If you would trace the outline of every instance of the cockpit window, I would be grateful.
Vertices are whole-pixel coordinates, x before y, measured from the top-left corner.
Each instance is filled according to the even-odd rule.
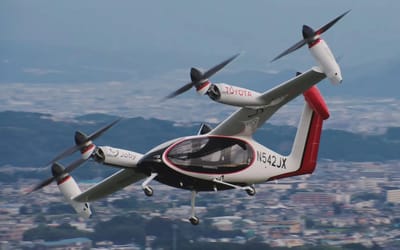
[[[203,138],[188,139],[173,146],[167,153],[167,159],[176,166],[185,170],[203,173],[219,173],[224,174],[239,171],[247,167],[252,163],[254,156],[253,150],[249,144],[241,140],[231,138],[215,137],[205,137]]]

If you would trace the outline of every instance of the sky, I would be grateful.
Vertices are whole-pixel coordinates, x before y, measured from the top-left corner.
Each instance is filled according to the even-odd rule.
[[[171,72],[135,82],[109,82],[97,83],[95,91],[91,83],[82,83],[80,87],[65,84],[61,86],[35,85],[16,83],[0,86],[0,110],[35,111],[70,116],[96,112],[128,116],[152,116],[164,119],[200,119],[217,122],[234,110],[211,102],[206,98],[195,98],[195,93],[187,93],[178,99],[163,103],[154,102],[154,95],[165,96],[188,81],[188,69],[192,66],[208,67],[239,52],[243,53],[223,71],[258,70],[267,72],[294,71],[306,70],[315,64],[306,49],[301,49],[273,63],[269,61],[302,38],[301,30],[303,23],[317,29],[348,10],[352,11],[323,35],[345,72],[344,83],[349,70],[353,68],[370,70],[384,62],[399,62],[400,54],[400,0],[337,0],[333,1],[313,0],[278,0],[264,1],[260,0],[244,1],[233,0],[171,1],[156,0],[150,1],[116,1],[94,0],[82,1],[72,0],[64,1],[42,0],[1,0],[0,5],[0,41],[23,44],[36,44],[63,49],[74,48],[83,51],[92,51],[96,54],[107,54],[139,56],[131,59],[138,65],[149,59],[152,67],[173,65]],[[22,69],[24,73],[39,74],[59,74],[65,69],[53,68],[27,68]],[[345,113],[342,117],[347,117],[348,109],[338,100],[332,109]],[[367,109],[364,113],[350,113],[351,118],[358,115],[374,121]],[[1,56],[9,48],[0,46],[0,65],[9,62]],[[204,107],[214,111],[204,115],[195,107]],[[385,124],[398,124],[398,116],[392,116]],[[293,113],[285,112],[284,121],[291,119]],[[189,109],[193,111],[182,118],[181,111]],[[133,71],[132,65],[117,70],[124,71]],[[176,58],[184,58],[176,66]],[[393,105],[397,105],[398,99],[392,100]],[[389,97],[398,98],[397,92]],[[42,95],[50,91],[53,95]]]
[[[202,61],[204,55],[231,55],[241,51],[244,55],[237,67],[245,65],[252,68],[284,67],[297,63],[308,62],[306,49],[299,51],[296,56],[290,56],[272,65],[268,62],[283,50],[300,40],[302,24],[307,24],[315,28],[320,27],[337,16],[350,9],[353,10],[324,36],[337,56],[343,58],[342,65],[359,65],[364,63],[399,56],[400,32],[399,19],[400,2],[395,0],[361,0],[353,1],[343,0],[329,1],[313,0],[289,1],[285,0],[265,1],[260,0],[246,1],[227,0],[217,1],[210,0],[196,1],[106,1],[102,0],[78,1],[40,1],[3,0],[0,4],[0,40],[29,41],[52,45],[69,46],[110,51],[127,51],[140,48],[146,51],[158,51],[167,50],[176,51],[176,55],[190,54]]]

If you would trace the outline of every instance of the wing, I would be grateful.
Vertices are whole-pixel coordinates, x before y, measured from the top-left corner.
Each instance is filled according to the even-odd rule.
[[[126,168],[128,169],[123,169],[110,176],[99,183],[91,187],[85,191],[78,195],[72,198],[74,200],[80,202],[88,202],[96,200],[115,192],[125,187],[146,177],[147,176],[131,168]]]
[[[320,72],[318,68],[312,68],[306,72],[295,77],[263,93],[260,97],[265,104],[264,106],[249,108],[243,107],[238,110],[212,130],[209,134],[214,135],[221,135],[230,136],[237,135],[250,136],[281,107],[301,94],[305,91],[325,78],[327,76]]]

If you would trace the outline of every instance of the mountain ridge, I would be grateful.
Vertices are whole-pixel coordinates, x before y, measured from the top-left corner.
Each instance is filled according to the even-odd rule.
[[[0,113],[0,166],[10,165],[15,166],[44,166],[46,162],[57,154],[73,144],[73,136],[76,129],[89,134],[102,126],[116,119],[115,115],[93,114],[77,117],[75,119],[66,121],[54,120],[47,114],[23,112],[6,111]],[[331,159],[337,161],[379,161],[400,160],[399,149],[400,143],[400,127],[387,128],[386,134],[376,135],[367,135],[338,130],[325,129],[322,135],[319,159]],[[192,123],[179,126],[173,121],[150,118],[136,117],[132,118],[125,118],[95,142],[99,145],[107,145],[124,148],[143,153],[163,142],[179,137],[196,134],[201,123]],[[254,137],[259,142],[279,152],[289,153],[296,131],[296,127],[266,124],[258,130]]]

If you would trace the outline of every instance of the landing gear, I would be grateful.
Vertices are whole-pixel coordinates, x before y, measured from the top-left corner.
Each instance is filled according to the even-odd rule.
[[[236,189],[244,190],[249,196],[253,196],[257,193],[256,192],[254,185],[246,186],[240,186],[230,183],[229,183],[217,178],[213,180],[213,182],[225,185],[226,186]]]
[[[192,225],[198,225],[200,221],[198,217],[196,216],[192,216],[194,217],[190,217],[189,220]]]
[[[150,196],[154,195],[152,194],[154,193],[152,188],[148,184],[154,179],[155,179],[158,174],[157,173],[153,173],[142,183],[141,187],[142,185],[142,190],[144,191],[145,195],[150,197]]]
[[[148,186],[146,186],[143,190],[145,194],[145,195],[149,197],[153,195],[153,191],[152,187]]]
[[[198,225],[200,221],[200,219],[196,216],[195,211],[195,205],[196,193],[198,193],[194,190],[192,190],[191,205],[191,215],[189,219],[190,223],[193,225]]]
[[[250,196],[254,196],[256,193],[256,191],[254,185],[250,185],[252,186],[245,187],[247,188],[245,189],[247,194]]]

